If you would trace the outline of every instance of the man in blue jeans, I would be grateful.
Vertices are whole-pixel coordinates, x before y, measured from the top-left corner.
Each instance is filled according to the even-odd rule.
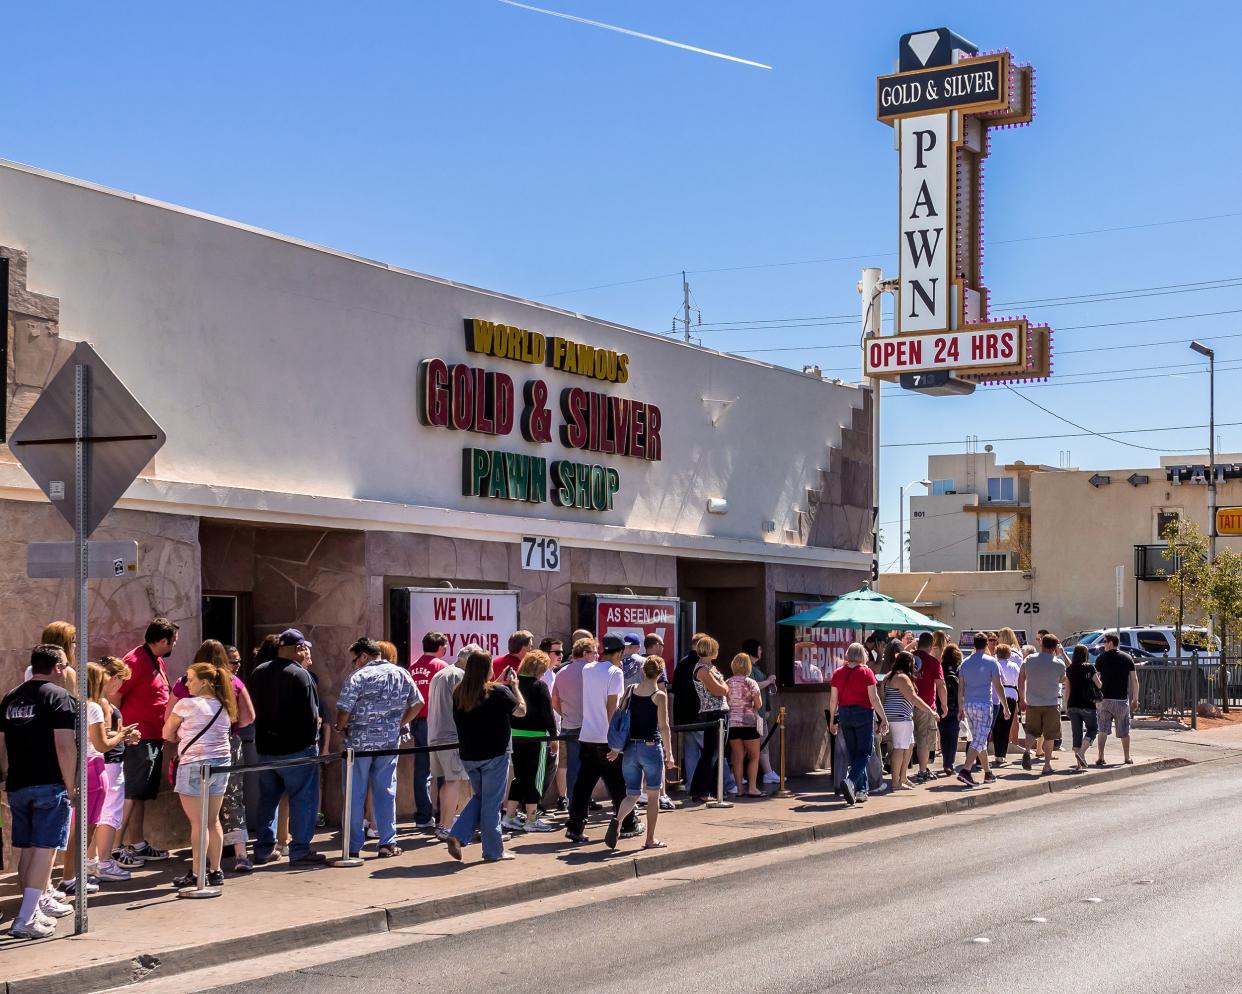
[[[280,634],[277,658],[258,665],[247,682],[256,717],[256,747],[260,763],[317,757],[320,720],[319,699],[316,686],[304,665],[312,644],[297,629],[288,629]],[[276,812],[282,795],[289,797],[290,862],[301,864],[324,864],[328,857],[311,849],[319,795],[319,763],[309,762],[260,772],[254,864],[261,865],[280,859],[275,847]]]
[[[350,646],[354,669],[341,690],[337,704],[336,729],[345,734],[346,747],[358,751],[395,749],[399,745],[402,727],[421,711],[424,701],[410,674],[382,658],[380,646],[373,640],[363,636]],[[378,854],[382,857],[400,856],[402,849],[395,844],[396,827],[397,755],[382,756],[356,756],[353,761],[351,796],[346,799],[350,828],[350,857],[356,857],[365,844],[363,821],[366,792],[370,787],[375,825],[379,835]]]

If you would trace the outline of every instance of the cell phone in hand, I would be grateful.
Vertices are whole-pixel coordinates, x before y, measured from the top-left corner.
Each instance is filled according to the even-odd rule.
[[[512,666],[507,666],[502,673],[501,681],[507,683],[512,680],[515,674],[515,671]]]

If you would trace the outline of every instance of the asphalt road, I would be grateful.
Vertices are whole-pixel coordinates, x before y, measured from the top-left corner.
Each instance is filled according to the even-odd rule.
[[[1076,796],[1022,814],[948,816],[864,851],[853,849],[774,865],[751,875],[734,874],[571,910],[271,977],[219,990],[287,994],[435,990],[437,994],[549,992],[801,994],[820,992],[941,994],[1009,990],[1025,993],[1242,990],[1242,947],[1235,928],[1242,911],[1242,761],[1211,763],[1166,780],[1138,778],[1107,794]]]

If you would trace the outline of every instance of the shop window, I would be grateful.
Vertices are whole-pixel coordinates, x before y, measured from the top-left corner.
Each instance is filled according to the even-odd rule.
[[[983,553],[979,555],[979,571],[1004,571],[1009,569],[1008,558],[1008,553]]]
[[[1011,502],[1015,500],[1015,479],[1008,477],[1003,478],[988,478],[988,501],[1007,501]]]
[[[951,479],[941,479],[939,480],[933,480],[930,492],[932,496],[939,496],[950,495],[956,493],[955,481]]]

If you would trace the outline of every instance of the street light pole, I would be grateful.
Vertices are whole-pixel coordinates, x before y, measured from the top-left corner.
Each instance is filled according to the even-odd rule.
[[[1217,528],[1217,487],[1215,461],[1214,394],[1215,366],[1215,350],[1197,341],[1191,341],[1190,348],[1197,353],[1207,358],[1209,362],[1209,433],[1208,510],[1209,541],[1208,558],[1209,564],[1214,563],[1216,554]],[[1210,619],[1208,638],[1208,651],[1211,651],[1215,635],[1217,618],[1213,615]],[[1222,680],[1222,701],[1227,711],[1229,705]],[[1224,668],[1225,648],[1223,643],[1220,658],[1223,674]]]
[[[900,487],[899,514],[899,572],[904,573],[905,569],[905,558],[904,554],[905,544],[904,514],[905,508],[905,490],[915,485],[931,486],[931,481],[926,479],[912,481]]]

